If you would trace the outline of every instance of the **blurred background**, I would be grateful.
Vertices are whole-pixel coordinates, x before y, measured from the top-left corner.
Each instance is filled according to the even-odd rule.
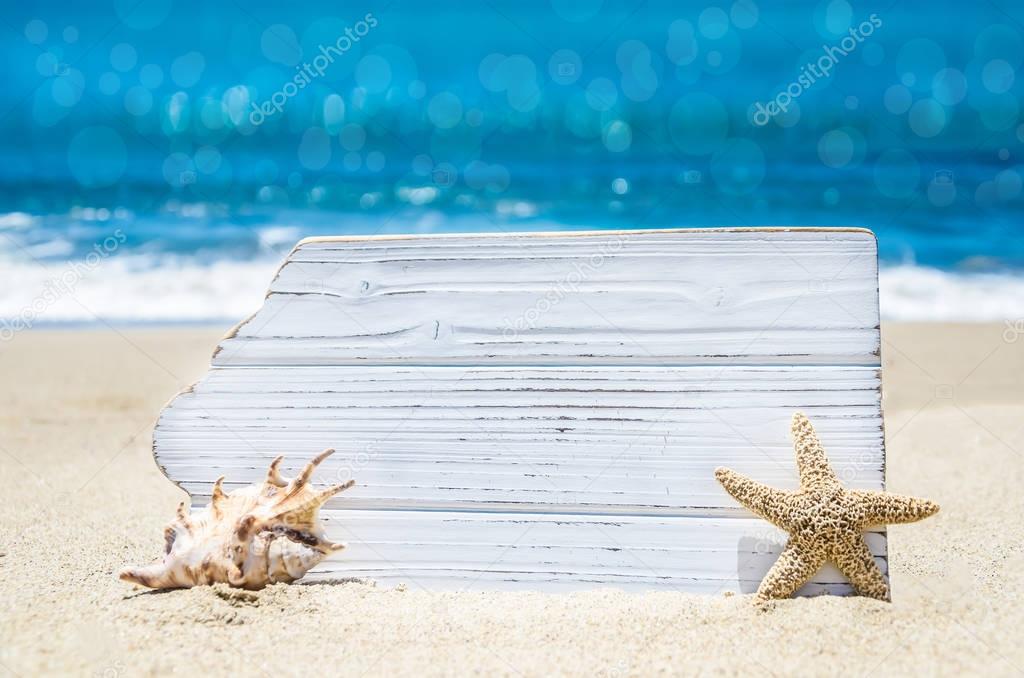
[[[257,308],[276,266],[298,239],[312,235],[775,225],[846,225],[872,228],[879,236],[884,318],[1017,321],[1024,313],[1024,241],[1021,223],[1024,128],[1018,72],[1024,62],[1024,6],[1004,0],[953,2],[647,2],[627,0],[308,2],[153,0],[101,0],[95,3],[49,2],[8,3],[1,12],[6,86],[0,93],[0,332],[53,323],[219,322],[237,320]]]

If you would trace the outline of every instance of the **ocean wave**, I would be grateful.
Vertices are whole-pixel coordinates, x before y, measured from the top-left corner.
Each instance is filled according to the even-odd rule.
[[[127,253],[112,256],[43,265],[26,260],[6,260],[0,267],[0,328],[68,323],[109,322],[140,323],[207,322],[232,323],[256,311],[281,260],[276,254],[249,260],[220,259],[213,261],[186,256]],[[953,273],[914,265],[883,267],[880,273],[880,305],[883,319],[905,321],[1014,321],[1024,316],[1024,276],[1012,274]],[[284,229],[270,239],[285,239]]]
[[[62,263],[4,262],[0,267],[0,331],[52,324],[105,322],[124,323],[225,322],[237,321],[258,309],[279,262],[278,258],[243,261],[223,260],[205,264],[185,257],[130,255]]]
[[[960,273],[913,265],[901,265],[890,267],[883,267],[880,272],[880,306],[883,319],[907,321],[1016,321],[1024,316],[1024,275],[1011,273]]]
[[[9,229],[25,229],[33,226],[40,220],[36,216],[22,212],[9,212],[7,213],[0,213],[0,230]]]

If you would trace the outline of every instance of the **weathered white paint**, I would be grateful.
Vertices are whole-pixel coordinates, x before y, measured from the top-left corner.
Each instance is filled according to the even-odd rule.
[[[292,470],[325,446],[339,450],[318,471],[318,483],[356,478],[358,486],[325,507],[330,537],[350,542],[350,549],[318,569],[321,577],[367,577],[439,588],[526,586],[550,590],[600,585],[704,591],[752,590],[777,555],[785,537],[735,504],[713,479],[713,469],[723,464],[780,487],[796,487],[796,471],[787,431],[791,414],[800,409],[812,418],[838,471],[850,487],[881,489],[885,479],[880,405],[876,247],[873,235],[858,229],[736,230],[314,239],[300,242],[274,280],[264,306],[220,344],[207,377],[164,409],[155,433],[155,455],[164,471],[203,504],[217,475],[226,474],[228,487],[260,480],[274,455],[286,454]],[[837,571],[825,568],[805,590],[848,591]],[[869,541],[884,570],[885,534],[879,531]]]

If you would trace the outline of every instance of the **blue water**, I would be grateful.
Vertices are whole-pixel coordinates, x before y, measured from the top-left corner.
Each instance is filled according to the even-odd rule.
[[[9,4],[2,9],[6,87],[0,90],[0,256],[15,267],[80,260],[116,230],[122,266],[105,274],[130,276],[171,264],[212,275],[214,264],[276,261],[300,237],[318,234],[752,225],[855,225],[877,231],[883,265],[920,267],[957,275],[1024,275],[1024,238],[1022,234],[1024,7],[1004,2],[720,2],[515,2],[205,3],[174,0],[114,0],[96,3]],[[788,108],[761,125],[757,116],[772,99]],[[830,72],[810,81],[808,63]]]

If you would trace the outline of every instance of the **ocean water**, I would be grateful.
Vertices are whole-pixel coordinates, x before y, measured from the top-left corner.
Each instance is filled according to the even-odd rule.
[[[882,316],[892,319],[1017,321],[1024,316],[1024,117],[1021,113],[1024,8],[993,3],[905,2],[682,3],[609,1],[515,3],[395,2],[274,4],[115,0],[88,6],[63,2],[0,9],[9,35],[0,46],[10,75],[0,102],[0,318],[5,329],[52,323],[231,322],[256,309],[279,261],[300,238],[313,235],[774,225],[864,226],[880,237]]]

